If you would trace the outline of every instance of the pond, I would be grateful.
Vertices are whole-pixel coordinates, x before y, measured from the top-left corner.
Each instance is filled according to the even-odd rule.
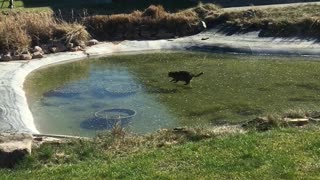
[[[29,105],[34,117],[37,129],[42,133],[62,134],[88,136],[92,136],[103,130],[108,130],[117,123],[133,133],[146,133],[155,131],[161,128],[168,128],[184,126],[208,126],[229,123],[238,123],[260,116],[277,113],[281,113],[291,110],[318,110],[320,98],[320,62],[316,58],[233,55],[218,54],[202,52],[153,52],[148,54],[128,55],[116,55],[100,58],[80,61],[43,68],[32,73],[28,76],[24,85]],[[201,76],[193,78],[189,85],[184,85],[184,82],[170,82],[169,71],[181,71],[184,70],[196,74],[203,72]]]

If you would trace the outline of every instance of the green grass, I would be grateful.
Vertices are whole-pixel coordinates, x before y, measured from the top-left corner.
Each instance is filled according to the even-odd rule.
[[[20,168],[13,170],[0,170],[0,179],[7,179],[83,179],[92,178],[103,179],[107,178],[118,179],[197,179],[201,178],[206,179],[293,179],[317,179],[320,175],[319,170],[320,151],[319,128],[314,127],[299,129],[282,129],[274,130],[263,133],[252,132],[245,134],[218,137],[194,142],[189,142],[168,147],[156,148],[148,148],[138,149],[133,153],[110,156],[107,149],[101,149],[100,156],[96,156],[97,151],[92,151],[92,156],[84,155],[84,159],[77,162],[55,163],[46,163],[42,164],[38,167]],[[79,147],[86,149],[88,145],[82,145]]]

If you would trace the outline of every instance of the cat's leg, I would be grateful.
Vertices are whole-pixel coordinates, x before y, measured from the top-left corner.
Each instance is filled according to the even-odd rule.
[[[186,80],[185,83],[186,81],[185,85],[186,85],[190,84],[190,80]]]

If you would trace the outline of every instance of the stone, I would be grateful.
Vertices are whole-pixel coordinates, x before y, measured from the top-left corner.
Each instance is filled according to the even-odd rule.
[[[44,58],[43,57],[43,52],[39,51],[40,52],[34,52],[32,55],[32,59]]]
[[[31,60],[32,58],[31,54],[29,53],[27,54],[21,54],[20,56],[20,60]]]
[[[32,53],[39,52],[43,52],[42,48],[40,46],[36,46],[32,49],[31,50]]]
[[[8,54],[4,54],[1,58],[2,61],[8,61],[12,60],[12,57],[10,53],[6,53]]]
[[[12,168],[20,161],[27,156],[31,154],[32,142],[32,135],[28,134],[12,134],[2,133],[4,134],[0,134],[0,167],[5,168]]]
[[[99,43],[99,41],[95,39],[92,39],[88,41],[87,44],[89,46],[95,45]]]
[[[80,42],[76,42],[75,45],[78,46],[79,46],[84,49],[85,47],[86,49],[86,43],[83,41],[78,41]]]
[[[77,46],[70,49],[72,52],[73,52],[82,50],[83,49],[79,46]]]
[[[67,46],[67,47],[70,51],[74,46],[74,44],[72,43],[68,43]]]
[[[20,55],[18,54],[16,54],[12,56],[12,60],[20,60]]]
[[[45,44],[41,45],[41,48],[44,54],[49,54],[50,52],[49,47],[50,47],[52,46],[48,44]]]
[[[57,49],[57,47],[49,47],[49,51],[52,53],[54,53],[58,52]]]
[[[58,48],[56,50],[56,52],[63,52],[68,50],[66,46],[64,44],[60,43],[56,43],[55,42],[54,47]]]

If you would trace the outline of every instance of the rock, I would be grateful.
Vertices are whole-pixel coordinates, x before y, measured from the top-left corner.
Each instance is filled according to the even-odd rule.
[[[44,58],[43,57],[43,52],[39,52],[41,51],[37,52],[34,52],[32,55],[32,59]]]
[[[49,51],[52,53],[54,53],[58,52],[57,49],[57,47],[55,47],[51,46],[53,47],[49,47]]]
[[[20,60],[31,60],[32,58],[31,54],[29,53],[25,54],[21,54],[20,56]]]
[[[79,46],[77,46],[70,49],[72,52],[73,52],[82,50],[83,49]]]
[[[43,52],[42,48],[38,46],[36,46],[32,49],[31,50],[32,53],[39,52]]]
[[[83,41],[78,41],[80,42],[76,42],[75,45],[78,46],[79,46],[84,49],[85,47],[86,49],[86,43]]]
[[[32,136],[28,134],[0,134],[0,167],[5,168],[12,168],[20,161],[27,156],[31,154],[32,140]]]
[[[67,51],[67,48],[64,44],[60,43],[56,43],[55,42],[54,47],[58,48],[55,50],[58,52],[62,52]]]
[[[48,44],[45,44],[41,45],[41,48],[44,54],[49,54],[50,52],[49,47],[50,47],[52,46]]]
[[[4,54],[1,58],[1,60],[5,61],[9,61],[12,60],[12,57],[10,53],[6,53],[8,54]]]
[[[12,60],[20,60],[20,55],[18,54],[16,54],[12,56]]]
[[[99,43],[99,41],[95,39],[92,39],[88,41],[87,44],[89,46],[95,45]]]
[[[72,43],[68,43],[66,47],[70,50],[74,47],[74,44]]]

